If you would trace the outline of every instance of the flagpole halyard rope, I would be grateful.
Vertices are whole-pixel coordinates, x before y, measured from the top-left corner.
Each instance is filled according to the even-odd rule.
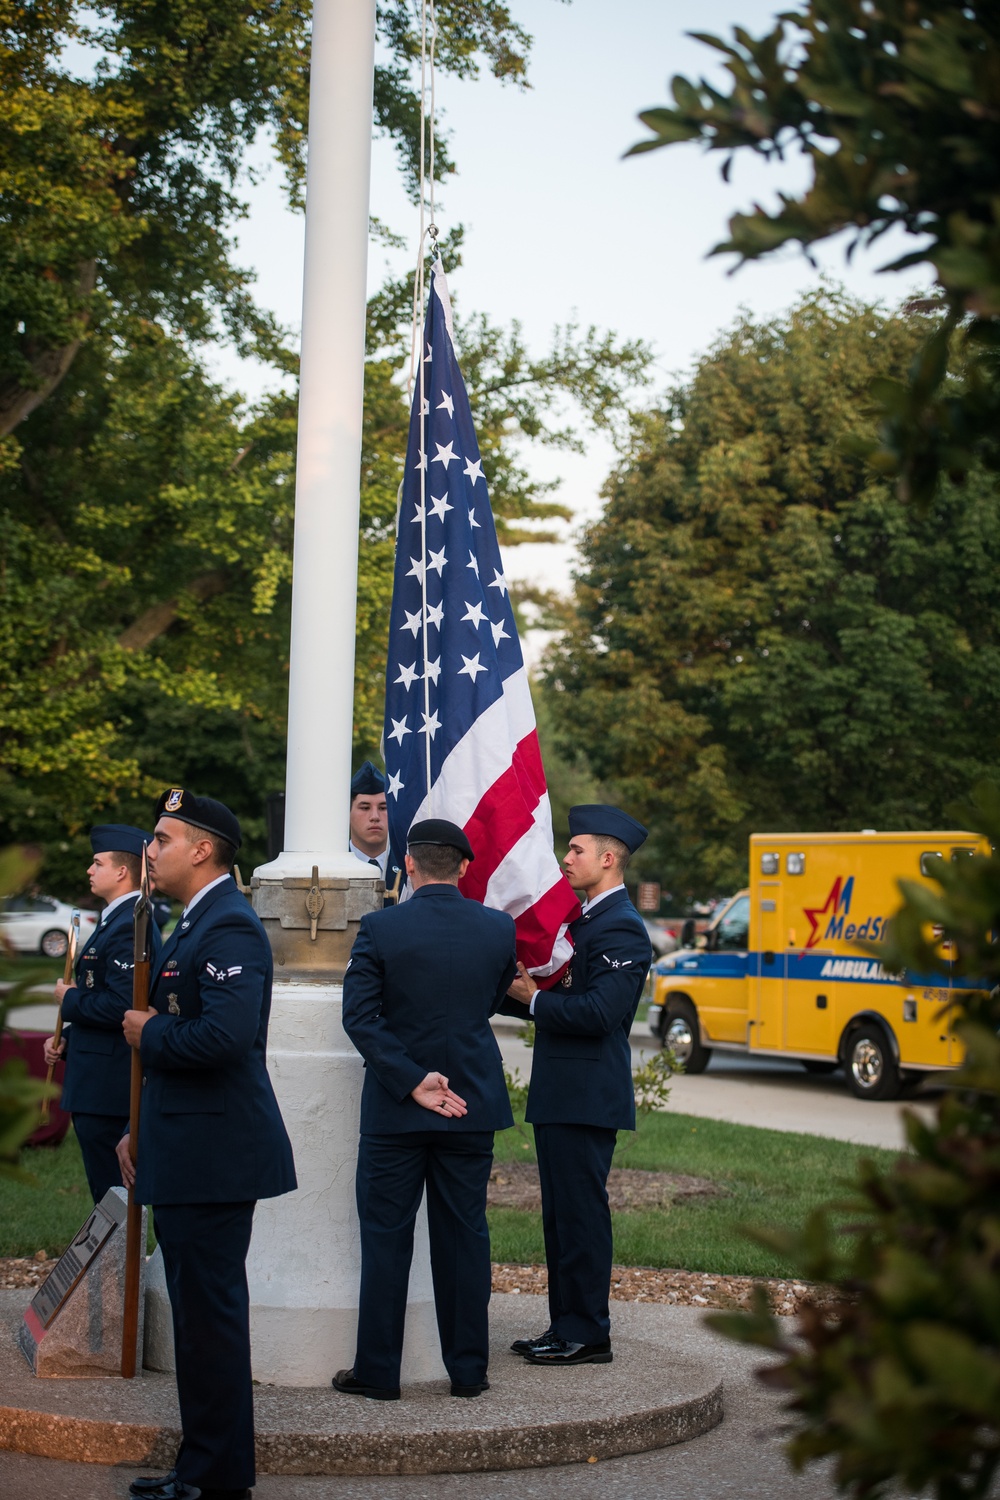
[[[415,358],[419,358],[420,440],[420,541],[421,563],[421,624],[422,634],[426,796],[432,797],[432,749],[428,637],[427,564],[427,521],[426,510],[428,463],[427,418],[430,406],[426,393],[426,367],[428,356],[424,349],[421,331],[426,290],[425,283],[426,240],[430,240],[432,249],[436,252],[438,232],[435,222],[435,80],[436,14],[434,0],[421,0],[421,85],[419,163],[419,235],[417,263],[415,267],[410,376],[408,382],[408,397],[412,399]],[[425,222],[429,191],[430,223]]]

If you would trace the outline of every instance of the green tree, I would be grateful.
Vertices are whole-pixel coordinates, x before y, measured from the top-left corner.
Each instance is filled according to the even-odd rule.
[[[808,160],[812,180],[801,195],[781,194],[777,212],[759,207],[730,219],[730,238],[715,248],[750,260],[772,253],[793,240],[807,247],[847,229],[855,231],[850,247],[871,244],[892,228],[917,237],[922,243],[884,268],[895,271],[926,263],[932,269],[943,319],[913,358],[907,379],[902,371],[878,387],[883,419],[879,443],[872,434],[869,449],[883,471],[900,474],[902,494],[927,502],[942,476],[963,477],[976,461],[1000,468],[1000,11],[988,0],[804,0],[801,10],[780,15],[772,31],[759,39],[736,27],[730,42],[697,33],[698,39],[723,54],[731,82],[729,93],[677,76],[672,83],[674,106],[647,110],[639,117],[653,134],[632,149],[638,153],[689,140],[726,153],[725,176],[735,152],[750,150],[772,161],[798,149]],[[949,349],[961,351],[963,380],[948,378]]]
[[[743,883],[747,834],[764,829],[933,828],[947,803],[1000,759],[1000,662],[993,594],[1000,553],[1000,502],[994,480],[973,471],[962,493],[945,482],[930,509],[917,512],[846,447],[848,436],[875,431],[869,388],[874,377],[897,378],[926,337],[928,318],[867,308],[830,289],[808,295],[787,315],[762,324],[745,316],[723,336],[663,408],[636,419],[632,447],[606,485],[604,514],[586,532],[568,628],[548,660],[549,701],[561,742],[570,751],[584,741],[593,774],[616,790],[655,830],[639,862],[678,889],[705,893]]]
[[[293,0],[215,0],[201,6],[170,0],[153,7],[138,0],[37,0],[0,0],[0,280],[0,440],[52,392],[112,311],[159,322],[189,342],[211,340],[222,327],[241,349],[273,354],[279,332],[252,302],[252,275],[232,264],[231,227],[244,211],[237,189],[248,148],[265,132],[272,138],[294,202],[301,203],[309,78],[310,5]],[[499,78],[523,83],[530,39],[499,0],[439,0],[437,63],[444,70],[474,77],[483,62]],[[410,73],[420,48],[411,0],[380,0],[377,32],[386,52],[375,73],[375,125],[396,140],[411,186],[418,168],[419,98]],[[443,140],[435,158],[439,176],[452,169]]]
[[[246,817],[248,867],[263,855],[263,800],[283,783],[295,446],[295,397],[277,394],[251,412],[210,382],[196,357],[154,321],[109,317],[77,356],[71,376],[21,425],[19,462],[0,472],[0,825],[8,837],[41,841],[48,849],[47,881],[73,892],[86,859],[85,828],[97,817],[147,818],[150,795],[172,781],[222,788]],[[529,534],[522,522],[561,513],[561,507],[522,478],[520,438],[578,441],[547,415],[557,398],[574,398],[601,423],[645,370],[643,347],[607,341],[592,332],[559,336],[552,354],[532,360],[519,338],[474,320],[458,333],[501,533],[508,545]],[[386,309],[406,303],[406,286],[374,307],[365,396],[355,713],[357,753],[375,754],[380,738],[397,492],[405,449],[408,409],[401,377],[406,341]]]

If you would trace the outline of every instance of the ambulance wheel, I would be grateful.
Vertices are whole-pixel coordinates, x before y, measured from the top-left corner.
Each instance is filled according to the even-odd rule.
[[[690,1001],[680,999],[668,999],[663,1034],[663,1047],[672,1051],[686,1074],[693,1075],[705,1072],[711,1057],[711,1049],[702,1045],[696,1010]]]
[[[56,929],[47,932],[42,936],[40,944],[40,951],[46,958],[55,959],[64,957],[67,951],[68,941],[67,934],[64,930]]]
[[[874,1023],[861,1022],[848,1034],[844,1049],[844,1065],[849,1090],[858,1098],[884,1100],[895,1098],[900,1090],[900,1073],[894,1057],[889,1040],[883,1028]]]

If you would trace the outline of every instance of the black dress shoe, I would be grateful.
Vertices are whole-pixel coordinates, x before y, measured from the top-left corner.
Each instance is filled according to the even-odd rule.
[[[511,1352],[520,1355],[526,1355],[536,1349],[550,1347],[554,1344],[559,1342],[558,1338],[551,1327],[543,1333],[533,1338],[524,1338],[515,1340],[510,1346]]]
[[[489,1381],[485,1378],[480,1382],[469,1385],[451,1384],[451,1397],[475,1398],[490,1388]]]
[[[177,1479],[176,1468],[161,1476],[141,1476],[132,1481],[129,1487],[129,1493],[134,1496],[142,1496],[158,1489],[166,1483]]]
[[[400,1400],[400,1389],[390,1389],[367,1385],[357,1379],[352,1368],[338,1371],[332,1379],[332,1386],[341,1393],[363,1396],[375,1400]]]
[[[203,1492],[198,1487],[186,1484],[177,1477],[176,1470],[172,1470],[166,1475],[159,1477],[141,1476],[129,1485],[129,1494],[139,1500],[201,1500]]]
[[[525,1356],[528,1362],[539,1365],[560,1367],[570,1365],[589,1363],[611,1363],[613,1358],[609,1340],[591,1345],[558,1339],[546,1347],[531,1351]]]

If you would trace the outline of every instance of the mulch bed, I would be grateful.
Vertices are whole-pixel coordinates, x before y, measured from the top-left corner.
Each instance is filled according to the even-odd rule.
[[[802,1281],[724,1275],[669,1269],[614,1266],[610,1294],[616,1300],[731,1310],[750,1310],[754,1288],[764,1288],[772,1312],[781,1316],[796,1315],[807,1298],[822,1307],[833,1310],[839,1301],[833,1290]],[[545,1266],[494,1264],[492,1286],[493,1292],[544,1295],[547,1290],[547,1274]]]
[[[801,1281],[720,1275],[678,1270],[614,1266],[610,1296],[616,1300],[723,1309],[750,1309],[753,1288],[760,1286],[766,1291],[773,1313],[794,1316],[807,1296],[822,1306],[832,1306],[835,1300],[831,1291]],[[42,1252],[31,1258],[0,1258],[0,1290],[38,1288],[57,1262]],[[492,1286],[494,1292],[543,1295],[547,1292],[547,1274],[545,1266],[494,1264]]]
[[[46,1250],[39,1250],[32,1258],[0,1258],[0,1290],[39,1287],[57,1263],[57,1258],[48,1257]]]
[[[625,1168],[612,1168],[608,1182],[609,1201],[612,1212],[625,1212],[651,1208],[665,1208],[681,1198],[723,1196],[726,1190],[710,1180],[689,1175]],[[514,1162],[496,1163],[489,1180],[487,1206],[539,1211],[541,1206],[540,1189],[537,1166],[533,1162]]]

